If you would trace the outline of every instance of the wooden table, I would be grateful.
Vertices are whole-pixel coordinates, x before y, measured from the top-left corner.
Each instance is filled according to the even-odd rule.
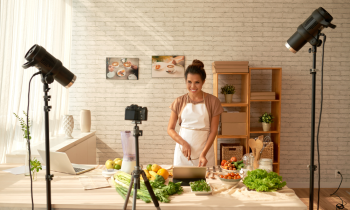
[[[124,201],[113,187],[109,188],[90,190],[83,190],[82,186],[78,178],[80,176],[64,174],[56,172],[52,172],[55,176],[51,183],[52,187],[52,204],[54,209],[60,209],[64,210],[73,209],[122,209]],[[184,193],[181,195],[175,195],[170,197],[171,203],[160,203],[161,209],[180,209],[185,210],[189,209],[193,210],[216,209],[224,210],[228,209],[259,210],[279,209],[288,210],[307,210],[306,206],[298,198],[292,202],[280,201],[269,202],[265,201],[243,201],[213,196],[197,196],[191,193],[189,187],[184,187]],[[0,210],[24,209],[31,209],[30,184],[29,178],[22,175],[15,175],[2,171],[9,168],[17,167],[20,165],[0,165]],[[33,182],[34,202],[36,210],[46,208],[46,183],[44,177],[45,171],[39,172],[37,181]],[[145,203],[141,200],[137,200],[137,209],[155,209],[153,203]],[[96,169],[81,175],[90,175],[101,174],[102,169]],[[129,200],[128,209],[132,207],[131,199]]]

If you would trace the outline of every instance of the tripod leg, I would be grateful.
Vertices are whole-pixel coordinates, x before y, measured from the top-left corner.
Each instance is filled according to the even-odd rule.
[[[131,192],[134,181],[134,174],[132,173],[131,181],[130,184],[127,195],[125,201],[123,210],[126,210],[129,200],[129,199]]]
[[[138,175],[138,179],[137,176],[133,179],[135,179],[134,184],[134,190],[133,199],[132,210],[136,210],[137,194],[139,180],[139,176]]]
[[[157,210],[161,210],[159,206],[159,203],[155,195],[153,190],[147,177],[144,171],[141,172],[141,173],[144,180],[144,182],[151,197],[155,207],[156,207]]]

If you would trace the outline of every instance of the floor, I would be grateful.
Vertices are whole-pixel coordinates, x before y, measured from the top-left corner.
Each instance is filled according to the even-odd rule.
[[[335,192],[336,188],[324,188],[320,190],[320,210],[335,210],[338,203],[342,203],[340,199],[336,196],[335,195],[331,196],[329,195]],[[346,207],[342,210],[349,210],[350,208],[350,188],[340,188],[336,194],[343,199],[343,203]],[[309,207],[309,189],[307,188],[296,188],[292,189],[294,190],[296,194],[301,200],[303,202]],[[317,210],[317,201],[318,189],[314,189],[314,210]]]

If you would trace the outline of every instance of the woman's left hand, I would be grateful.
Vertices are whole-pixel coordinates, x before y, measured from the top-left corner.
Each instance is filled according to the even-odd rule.
[[[208,162],[205,156],[200,156],[199,158],[199,162],[198,167],[202,167],[206,166],[206,165]]]

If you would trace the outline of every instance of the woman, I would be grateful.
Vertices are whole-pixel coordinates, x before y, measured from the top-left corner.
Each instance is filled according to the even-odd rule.
[[[187,86],[188,93],[179,97],[171,104],[170,108],[172,110],[168,126],[168,133],[176,143],[174,158],[174,166],[215,166],[215,161],[213,144],[217,131],[220,115],[224,111],[218,98],[210,94],[202,92],[202,88],[205,82],[206,76],[203,63],[198,60],[194,60],[192,65],[188,66],[185,72],[186,88]],[[179,134],[175,131],[176,122],[179,121],[179,125],[181,126]]]

